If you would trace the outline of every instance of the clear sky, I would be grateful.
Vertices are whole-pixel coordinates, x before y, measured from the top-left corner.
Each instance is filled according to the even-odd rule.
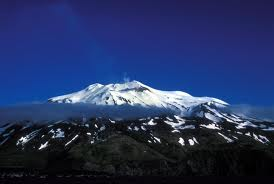
[[[30,1],[0,0],[0,7],[0,105],[24,103],[38,101],[44,101],[50,97],[80,90],[90,84],[99,82],[103,84],[121,82],[126,77],[140,81],[157,89],[168,90],[181,90],[196,96],[213,96],[224,100],[232,104],[249,104],[265,106],[274,106],[274,1],[256,0],[218,0],[214,1],[196,0],[191,1],[177,0],[111,0],[98,0],[50,1],[36,0]]]

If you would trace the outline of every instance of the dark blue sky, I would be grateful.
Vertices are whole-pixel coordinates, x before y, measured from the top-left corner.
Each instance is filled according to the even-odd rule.
[[[232,104],[248,104],[270,106],[274,103],[274,1],[256,0],[199,1],[169,0],[164,1],[158,0],[127,0],[59,1],[26,1],[2,0],[0,4],[0,79],[1,83],[0,98],[0,105],[14,104],[45,100],[50,97],[80,90],[90,84],[98,82],[104,84],[109,83],[122,82],[125,75],[158,89],[171,90],[181,90],[196,96],[213,96],[224,100]]]

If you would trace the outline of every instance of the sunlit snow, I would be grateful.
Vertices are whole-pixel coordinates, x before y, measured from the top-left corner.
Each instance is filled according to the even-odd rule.
[[[221,133],[219,131],[218,134],[224,138],[227,142],[228,143],[230,143],[234,141]]]

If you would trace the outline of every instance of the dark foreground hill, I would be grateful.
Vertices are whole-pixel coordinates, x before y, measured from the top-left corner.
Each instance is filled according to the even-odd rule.
[[[272,124],[267,122],[257,122],[237,124],[226,121],[220,123],[216,123],[204,118],[183,119],[177,116],[164,116],[143,119],[114,121],[109,119],[98,118],[80,120],[74,119],[63,121],[43,123],[22,122],[7,124],[1,128],[0,145],[0,164],[2,176],[25,173],[40,175],[55,175],[59,174],[66,175],[113,176],[202,176],[263,175],[274,176],[274,149],[273,145],[274,137]]]

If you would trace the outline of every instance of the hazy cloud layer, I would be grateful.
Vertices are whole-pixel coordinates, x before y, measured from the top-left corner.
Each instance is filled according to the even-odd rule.
[[[163,114],[168,114],[173,113],[165,109],[157,108],[150,108],[149,110],[146,108],[137,106],[133,107],[128,105],[114,106],[103,106],[87,104],[30,104],[28,105],[23,105],[13,106],[2,108],[0,108],[0,124],[11,121],[20,121],[24,120],[43,121],[56,120],[72,118],[77,118],[88,117],[86,118],[95,117],[102,117],[116,119],[122,119],[120,118],[131,119],[151,116],[155,116]]]
[[[244,104],[242,105],[233,105],[229,107],[230,112],[232,112],[239,115],[244,116],[261,119],[261,120],[270,121],[274,122],[274,106],[270,107],[255,106]]]
[[[0,125],[12,121],[21,121],[25,120],[40,121],[62,120],[71,118],[94,117],[100,117],[116,119],[132,119],[145,117],[152,116],[157,116],[165,114],[175,114],[177,113],[163,108],[147,108],[139,106],[133,107],[129,105],[113,106],[103,106],[87,104],[52,104],[48,103],[46,104],[30,104],[20,105],[5,107],[0,108]],[[262,120],[270,121],[274,122],[274,107],[257,107],[249,105],[233,105],[224,110],[242,116],[256,118]]]

